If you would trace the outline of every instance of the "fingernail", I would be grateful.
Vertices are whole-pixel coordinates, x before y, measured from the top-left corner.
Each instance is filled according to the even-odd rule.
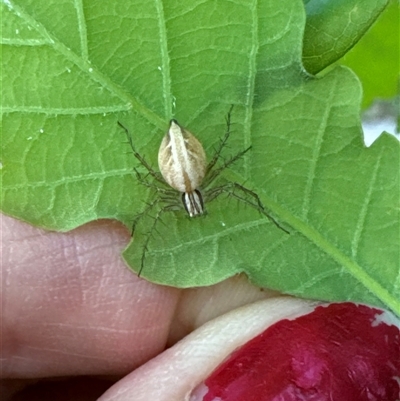
[[[376,400],[395,401],[399,399],[400,355],[400,322],[393,314],[376,308],[350,303],[337,303],[318,307],[312,312],[292,320],[283,320],[275,324],[231,354],[211,375],[192,392],[190,401],[292,401],[303,400],[318,401],[322,400],[337,401],[367,401]]]

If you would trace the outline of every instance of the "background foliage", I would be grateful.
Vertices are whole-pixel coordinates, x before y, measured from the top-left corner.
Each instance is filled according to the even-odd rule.
[[[400,17],[400,9],[398,0],[392,0],[374,25],[349,52],[345,54],[344,58],[341,60],[341,64],[349,66],[357,75],[362,82],[363,92],[363,100],[362,105],[364,108],[369,106],[374,99],[391,99],[400,94],[399,78],[400,68],[400,38],[398,32]]]

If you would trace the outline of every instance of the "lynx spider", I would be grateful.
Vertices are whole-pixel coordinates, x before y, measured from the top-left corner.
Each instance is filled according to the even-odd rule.
[[[124,130],[134,155],[143,167],[148,171],[144,177],[135,169],[137,179],[144,185],[155,190],[158,196],[146,206],[144,210],[134,217],[131,235],[133,235],[140,220],[152,211],[157,204],[162,205],[155,215],[150,230],[147,234],[143,248],[138,276],[143,271],[146,254],[150,240],[163,213],[170,211],[176,211],[184,208],[190,217],[196,217],[207,213],[203,205],[214,200],[224,193],[254,208],[267,217],[276,227],[289,234],[266,210],[259,197],[255,192],[236,182],[230,181],[216,187],[209,187],[224,170],[241,158],[250,150],[251,146],[239,152],[235,155],[224,161],[222,165],[216,167],[218,161],[231,133],[231,117],[232,105],[226,117],[227,130],[220,141],[210,162],[206,165],[206,158],[204,150],[201,144],[193,134],[184,128],[175,120],[170,120],[170,128],[163,138],[159,151],[159,166],[161,173],[154,170],[136,149],[128,129],[119,121],[118,125]],[[176,195],[181,192],[181,202]],[[150,176],[153,180],[149,181]]]

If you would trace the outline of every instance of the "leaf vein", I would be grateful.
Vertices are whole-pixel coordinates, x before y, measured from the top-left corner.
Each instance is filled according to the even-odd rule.
[[[92,173],[84,175],[80,175],[71,177],[64,177],[61,179],[52,181],[46,180],[33,182],[29,182],[21,184],[7,185],[3,185],[3,189],[5,190],[9,189],[10,190],[31,188],[46,187],[50,188],[54,188],[58,186],[76,182],[92,180],[94,179],[98,180],[110,177],[132,175],[132,172],[125,169],[116,169],[114,170],[110,170],[107,172]]]
[[[80,39],[81,51],[82,58],[85,60],[89,60],[88,53],[87,32],[86,22],[84,14],[82,0],[74,0],[74,2],[77,14],[78,22],[78,26]]]
[[[158,0],[155,2],[158,18],[159,40],[160,44],[161,60],[162,66],[161,64],[162,83],[163,87],[164,109],[165,117],[168,121],[172,116],[172,99],[171,86],[170,65],[170,61],[168,49],[168,38],[166,28],[166,21],[162,1]]]
[[[251,146],[251,128],[253,116],[253,108],[255,89],[255,85],[257,73],[257,54],[259,49],[258,26],[258,19],[259,15],[257,9],[258,1],[255,0],[252,5],[251,9],[252,13],[252,28],[251,32],[252,36],[252,44],[249,56],[248,73],[248,81],[247,85],[248,89],[247,93],[246,104],[247,105],[244,120],[244,148]],[[245,157],[243,166],[245,177],[249,177],[250,163],[249,157]]]
[[[73,115],[82,114],[86,115],[91,114],[96,114],[113,113],[123,111],[127,111],[131,109],[132,105],[129,103],[123,105],[111,106],[86,107],[74,108],[48,108],[36,106],[8,107],[3,107],[2,110],[3,113],[26,113],[41,114],[64,115]]]
[[[353,258],[357,258],[358,247],[365,223],[366,218],[369,204],[371,200],[374,185],[376,181],[378,173],[381,164],[382,154],[382,150],[377,159],[372,172],[372,176],[365,197],[363,197],[363,203],[360,209],[359,215],[357,221],[354,234],[351,245],[351,250]]]
[[[313,148],[312,154],[310,162],[310,168],[305,185],[303,201],[302,210],[302,217],[307,218],[310,207],[311,198],[311,194],[316,176],[317,172],[318,162],[320,158],[322,146],[324,140],[324,136],[326,132],[326,128],[328,124],[328,118],[330,114],[332,102],[333,94],[336,92],[333,88],[329,93],[325,103],[328,107],[325,107],[325,112],[322,117],[320,125],[316,136],[315,145]]]

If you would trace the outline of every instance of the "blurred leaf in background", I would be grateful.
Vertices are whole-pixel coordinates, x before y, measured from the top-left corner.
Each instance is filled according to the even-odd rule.
[[[340,61],[341,64],[349,66],[357,75],[362,82],[363,90],[363,98],[362,107],[366,108],[376,99],[381,99],[390,100],[399,95],[400,51],[399,20],[400,22],[400,3],[396,0],[392,0],[381,16],[366,34],[361,39]]]

